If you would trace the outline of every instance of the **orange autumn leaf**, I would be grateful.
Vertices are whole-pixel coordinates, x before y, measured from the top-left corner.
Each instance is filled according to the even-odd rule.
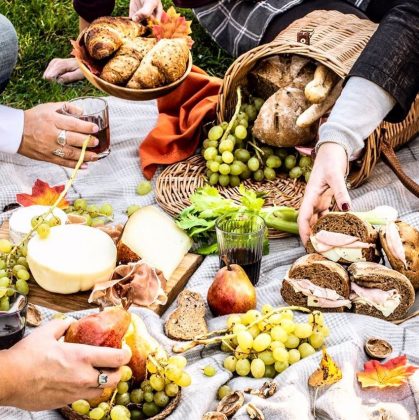
[[[180,38],[187,37],[189,41],[189,46],[191,47],[193,43],[192,39],[188,36],[191,34],[191,21],[187,21],[184,17],[177,13],[173,6],[168,9],[168,12],[163,12],[159,23],[157,20],[152,23],[152,31],[154,36],[159,40],[165,38]]]
[[[402,355],[392,359],[382,364],[375,360],[368,361],[364,365],[364,371],[358,372],[357,375],[358,380],[361,384],[362,388],[371,387],[385,388],[388,387],[398,387],[406,383],[409,376],[413,375],[415,371],[419,368],[408,364],[406,356]]]
[[[16,199],[19,204],[25,207],[33,205],[44,205],[48,206],[53,205],[58,198],[60,194],[64,189],[64,185],[52,187],[47,183],[37,178],[32,188],[32,194],[28,194],[22,193],[16,195]],[[64,198],[63,198],[57,207],[64,209],[69,206],[69,202]]]
[[[323,347],[322,352],[323,352],[323,356],[320,362],[319,368],[310,375],[308,382],[310,386],[315,388],[327,385],[331,385],[339,381],[342,377],[342,372],[338,366],[327,352],[325,347]]]
[[[79,43],[78,41],[70,40],[71,44],[73,48],[70,54],[82,62],[94,75],[99,76],[101,73],[103,65],[98,64],[98,61],[90,57],[84,45]]]

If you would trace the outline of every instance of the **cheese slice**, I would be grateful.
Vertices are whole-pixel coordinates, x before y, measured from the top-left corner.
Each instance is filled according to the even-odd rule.
[[[31,222],[33,217],[41,216],[41,215],[46,213],[50,208],[49,206],[37,205],[33,205],[26,207],[21,207],[15,210],[12,214],[9,220],[9,236],[13,243],[20,243],[24,236],[28,234],[32,228]],[[58,208],[53,210],[53,215],[60,219],[62,225],[66,224],[68,220],[66,213],[62,210]],[[48,215],[47,220],[51,219],[54,216]]]
[[[310,238],[312,244],[315,250],[328,259],[335,262],[339,261],[341,258],[347,261],[351,262],[355,262],[366,261],[366,259],[362,253],[363,248],[353,248],[335,247],[327,251],[318,252],[319,245],[317,240],[313,234]]]
[[[74,224],[52,227],[47,238],[43,239],[36,235],[29,241],[27,259],[32,274],[39,285],[49,291],[64,294],[74,293],[91,289],[97,283],[109,280],[116,266],[116,260],[117,254],[116,247],[111,237],[101,230],[87,226]]]
[[[147,206],[139,209],[131,216],[125,226],[119,245],[120,250],[124,246],[150,266],[154,268],[162,271],[165,278],[169,279],[184,257],[192,245],[192,241],[184,231],[178,227],[172,218],[162,211],[155,207],[151,206]]]

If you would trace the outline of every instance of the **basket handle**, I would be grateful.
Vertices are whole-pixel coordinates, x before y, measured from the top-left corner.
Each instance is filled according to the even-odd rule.
[[[400,162],[396,155],[392,146],[384,139],[382,139],[381,146],[381,151],[385,161],[388,165],[393,171],[399,179],[404,186],[413,194],[417,197],[419,197],[419,185],[405,173],[400,164]],[[384,134],[385,130],[382,130],[381,137],[384,138]]]

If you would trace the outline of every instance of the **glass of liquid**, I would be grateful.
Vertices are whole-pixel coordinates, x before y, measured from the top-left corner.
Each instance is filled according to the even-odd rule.
[[[99,140],[99,145],[88,149],[98,155],[99,159],[103,158],[109,155],[110,151],[110,138],[109,115],[108,103],[104,99],[96,97],[81,97],[69,101],[64,104],[61,111],[63,115],[71,116],[76,118],[82,120],[94,123],[99,127],[99,131],[93,135]]]
[[[26,324],[26,318],[28,301],[26,296],[16,293],[14,297],[10,300],[11,305],[9,311],[0,311],[0,350],[8,349],[22,339],[24,335]]]
[[[220,268],[225,265],[225,257],[232,264],[238,264],[244,269],[253,285],[256,285],[259,279],[261,263],[263,252],[263,245],[265,237],[266,226],[264,220],[259,216],[249,213],[242,213],[238,214],[224,215],[217,219],[216,226],[216,230],[218,249],[220,261]]]

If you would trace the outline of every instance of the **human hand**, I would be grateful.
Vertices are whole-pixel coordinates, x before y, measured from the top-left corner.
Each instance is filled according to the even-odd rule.
[[[120,373],[117,368],[128,363],[132,353],[127,349],[117,349],[62,342],[58,341],[65,333],[72,321],[66,320],[55,320],[39,328],[10,349],[0,353],[2,368],[0,390],[0,405],[6,405],[34,411],[59,408],[80,399],[93,399],[99,397],[103,391],[98,385],[99,368],[108,375],[108,381],[106,386],[115,387],[120,379]]]
[[[58,58],[54,58],[49,64],[43,75],[44,79],[57,82],[60,84],[66,84],[75,82],[83,79],[84,75],[80,69],[76,59],[74,58],[68,58],[64,59]]]
[[[159,20],[160,20],[163,9],[162,5],[161,0],[130,0],[129,17],[134,21],[138,22],[151,16]]]
[[[328,212],[333,197],[334,197],[340,210],[345,211],[350,210],[351,203],[349,194],[347,190],[345,179],[348,164],[345,150],[341,145],[334,143],[324,143],[319,148],[309,180],[307,184],[302,204],[299,211],[298,221],[300,237],[305,246],[309,238],[311,230],[311,226],[316,222],[318,218]]]
[[[27,157],[38,160],[45,161],[72,168],[74,168],[80,156],[83,143],[88,135],[94,135],[98,130],[98,126],[90,122],[83,121],[73,117],[60,114],[57,111],[62,108],[64,103],[49,103],[39,105],[26,111],[24,117],[24,126],[22,142],[19,148],[18,153]],[[66,145],[62,147],[57,142],[58,136],[62,130],[66,130]],[[98,159],[97,154],[86,151],[84,159],[85,162],[94,161]],[[97,145],[99,140],[91,136],[89,143],[89,147],[93,147]],[[63,149],[64,156],[60,157],[53,154],[55,149]],[[83,164],[82,168],[86,168],[87,164]]]

